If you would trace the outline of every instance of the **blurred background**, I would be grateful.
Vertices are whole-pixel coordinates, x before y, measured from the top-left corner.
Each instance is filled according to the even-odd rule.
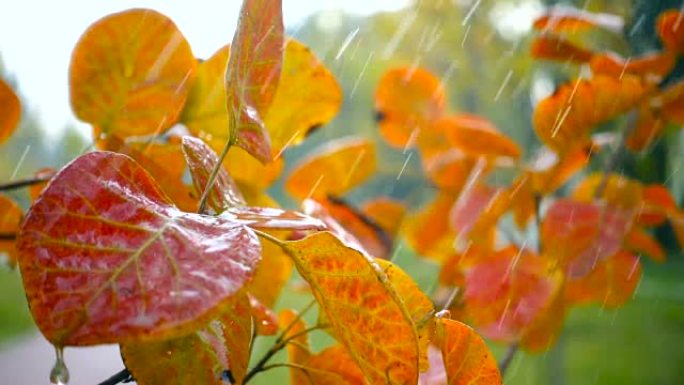
[[[353,204],[378,195],[392,195],[416,209],[435,192],[425,183],[418,156],[388,148],[381,138],[373,118],[373,93],[383,71],[398,65],[420,65],[439,75],[446,86],[450,111],[485,115],[521,145],[529,159],[539,144],[529,121],[535,104],[562,83],[578,75],[578,68],[534,61],[528,56],[532,21],[548,6],[562,4],[620,15],[627,21],[621,38],[602,35],[592,36],[592,48],[613,50],[627,56],[660,48],[653,22],[661,10],[684,7],[681,0],[426,0],[404,1],[283,1],[288,34],[309,45],[333,72],[344,89],[344,108],[332,123],[314,133],[302,146],[287,150],[285,174],[314,147],[338,137],[356,135],[374,139],[379,147],[378,175],[348,196]],[[22,97],[24,111],[21,126],[12,139],[0,148],[0,182],[31,176],[37,169],[64,165],[91,145],[89,127],[75,121],[68,106],[67,73],[70,50],[86,26],[108,13],[132,7],[152,7],[172,18],[186,35],[197,56],[206,58],[217,48],[230,41],[239,8],[238,1],[173,2],[153,1],[61,1],[59,7],[75,7],[68,13],[50,11],[57,5],[37,0],[25,1],[0,15],[0,76],[8,80]],[[657,229],[657,237],[668,250],[668,261],[660,266],[643,258],[644,274],[633,300],[622,308],[610,311],[592,306],[572,310],[557,346],[541,355],[518,354],[507,374],[506,384],[682,384],[684,372],[684,258],[668,225]],[[0,374],[14,384],[45,382],[53,357],[50,346],[39,335],[28,312],[18,272],[0,266]],[[642,154],[625,156],[617,171],[645,182],[667,184],[681,205],[684,194],[684,130],[669,126],[662,140]],[[122,368],[115,348],[67,350],[67,362],[72,369],[73,384],[87,384],[103,379]],[[405,246],[397,259],[426,290],[435,281],[437,267],[414,256]],[[301,308],[307,301],[303,294],[289,288],[279,306]],[[288,372],[284,370],[261,376],[255,383],[267,384],[284,382]],[[277,183],[270,192],[280,201],[292,205]],[[26,206],[28,200],[23,190],[11,194]],[[269,345],[268,338],[258,342],[257,350]],[[326,336],[316,336],[315,343],[325,344]],[[684,74],[684,65],[679,65],[674,77]],[[493,347],[499,356],[504,349]]]

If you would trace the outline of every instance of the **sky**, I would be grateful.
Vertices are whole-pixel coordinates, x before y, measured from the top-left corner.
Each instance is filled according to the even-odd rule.
[[[68,69],[71,52],[79,38],[89,25],[108,14],[131,8],[149,8],[157,10],[171,18],[188,40],[196,56],[203,58],[209,57],[215,50],[232,40],[241,4],[239,0],[17,0],[0,12],[0,57],[5,69],[18,82],[19,90],[33,115],[37,115],[42,126],[50,136],[57,137],[67,125],[77,123],[70,108],[68,94]],[[307,17],[320,11],[336,10],[342,6],[345,12],[361,15],[367,15],[380,11],[396,10],[408,5],[408,0],[283,0],[283,9],[286,28],[295,28]],[[78,124],[84,133],[88,131],[87,126]]]

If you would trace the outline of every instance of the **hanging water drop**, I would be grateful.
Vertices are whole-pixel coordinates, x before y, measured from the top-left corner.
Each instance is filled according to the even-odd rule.
[[[68,383],[69,379],[69,373],[68,369],[65,364],[63,357],[63,347],[59,347],[55,347],[56,356],[56,360],[54,365],[50,373],[50,383],[53,385],[64,385]]]

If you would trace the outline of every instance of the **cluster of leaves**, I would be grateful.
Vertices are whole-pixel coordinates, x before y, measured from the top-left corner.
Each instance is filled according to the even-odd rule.
[[[484,117],[447,111],[445,90],[437,76],[417,66],[392,69],[381,78],[375,97],[380,132],[389,144],[403,150],[414,148],[420,153],[423,171],[437,191],[432,201],[407,217],[402,232],[412,249],[441,265],[439,283],[451,297],[451,313],[472,325],[487,338],[539,352],[553,344],[560,332],[567,312],[572,306],[594,303],[610,308],[621,306],[632,296],[641,276],[640,254],[659,262],[666,260],[664,250],[647,229],[669,222],[684,247],[684,214],[664,185],[646,185],[615,173],[615,153],[607,154],[603,173],[581,174],[597,154],[609,152],[609,144],[639,152],[658,139],[666,122],[682,123],[678,117],[684,97],[682,83],[662,85],[682,52],[684,28],[679,26],[684,14],[673,10],[660,15],[657,27],[666,50],[643,57],[624,59],[612,53],[595,53],[570,41],[580,33],[595,29],[620,30],[622,21],[613,15],[593,14],[568,8],[553,8],[533,23],[538,34],[531,48],[534,57],[586,65],[588,76],[563,85],[536,106],[532,119],[535,131],[545,146],[525,162],[520,147]],[[634,115],[620,131],[592,136],[599,125],[627,115]],[[509,213],[522,237],[533,240],[516,244],[511,227],[502,222]],[[503,170],[514,175],[508,185],[493,184],[490,177]],[[582,179],[563,197],[560,191],[573,177]]]
[[[387,261],[404,207],[384,197],[367,203],[362,212],[346,204],[339,196],[366,180],[374,172],[375,152],[372,142],[348,138],[331,144],[296,168],[286,181],[286,191],[301,201],[304,213],[281,209],[264,191],[281,174],[285,149],[302,141],[310,131],[332,119],[341,105],[341,90],[333,76],[303,44],[284,37],[280,0],[244,0],[234,41],[204,62],[195,58],[187,41],[169,18],[152,10],[136,9],[110,15],[91,25],[74,48],[70,70],[71,105],[78,118],[92,125],[97,150],[80,156],[58,172],[41,170],[31,191],[33,203],[23,219],[19,206],[3,196],[0,205],[1,247],[20,268],[32,316],[44,336],[57,347],[118,343],[127,368],[139,384],[246,383],[257,374],[275,366],[291,366],[293,384],[331,384],[502,383],[498,368],[482,339],[469,326],[449,319],[449,312],[436,312],[433,303],[401,268]],[[277,318],[271,310],[294,266],[308,284],[319,309],[319,324],[307,329],[299,315],[287,309]],[[0,138],[5,139],[18,119],[19,101],[2,83],[0,105],[13,113],[1,114]],[[309,349],[306,334],[319,328],[328,331],[338,343],[316,354]],[[251,348],[256,336],[279,334],[273,347],[250,368]],[[290,363],[268,364],[274,354],[285,347],[290,351]],[[55,382],[67,381],[62,370],[54,370]],[[185,169],[190,171],[192,186],[184,182]]]

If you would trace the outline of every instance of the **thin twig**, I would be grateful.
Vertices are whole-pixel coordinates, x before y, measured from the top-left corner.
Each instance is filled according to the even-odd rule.
[[[285,337],[285,336],[304,315],[311,309],[316,302],[313,298],[295,317],[286,327],[279,336],[276,341],[281,342]]]
[[[37,184],[43,183],[48,181],[54,176],[53,172],[52,174],[18,180],[7,182],[0,185],[0,191],[5,191],[17,189],[30,186]]]
[[[499,368],[501,376],[504,377],[505,373],[513,359],[519,347],[517,343],[512,343],[509,347],[499,365]]]
[[[205,213],[206,206],[209,195],[217,178],[219,171],[221,170],[222,164],[232,144],[232,138],[227,141],[220,155],[218,160],[211,173],[208,179],[207,185],[205,187],[200,200],[199,205],[198,213],[203,214]]]
[[[124,369],[110,377],[106,380],[97,385],[115,385],[121,383],[128,383],[134,381],[132,376],[128,369]]]

